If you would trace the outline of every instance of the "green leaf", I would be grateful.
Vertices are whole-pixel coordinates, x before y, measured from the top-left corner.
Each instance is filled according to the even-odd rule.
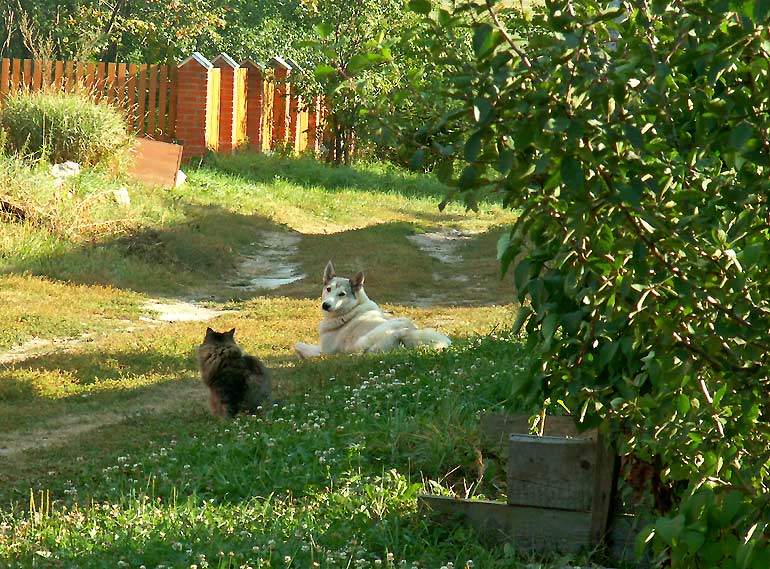
[[[577,193],[581,192],[584,186],[584,175],[579,162],[572,156],[569,155],[563,158],[561,164],[561,176],[564,183],[570,191]]]
[[[512,327],[512,331],[516,334],[520,332],[522,328],[527,322],[534,313],[528,306],[522,306],[519,310],[515,320]]]
[[[544,349],[549,349],[552,342],[555,331],[558,324],[559,319],[558,314],[551,313],[543,319],[542,326],[542,333],[544,337],[545,341]]]
[[[644,139],[642,134],[640,130],[634,126],[627,124],[623,126],[623,130],[626,137],[637,150],[641,150],[644,144]]]
[[[693,554],[699,551],[706,541],[706,536],[702,532],[688,529],[682,532],[681,539],[682,543],[684,543],[688,550]]]
[[[499,155],[498,160],[494,168],[503,175],[507,175],[512,168],[515,162],[515,155],[512,151],[508,150],[503,150]]]
[[[333,30],[332,24],[328,22],[323,22],[314,26],[316,33],[323,39],[329,38]]]
[[[319,79],[330,76],[336,74],[337,70],[333,67],[325,64],[321,64],[316,67],[314,71],[315,77]]]
[[[475,122],[484,124],[487,123],[492,113],[492,106],[490,101],[486,97],[480,96],[475,99],[473,107],[473,114]]]
[[[454,173],[453,161],[450,159],[444,159],[439,161],[433,171],[436,176],[438,180],[445,184],[449,183]]]
[[[752,125],[744,121],[734,127],[731,131],[729,137],[729,145],[737,151],[742,151],[752,136],[754,131]]]
[[[673,545],[673,543],[681,534],[684,528],[685,518],[683,515],[678,515],[673,518],[658,518],[655,524],[655,530],[657,535],[668,545]]]
[[[416,13],[426,15],[430,13],[432,8],[432,3],[428,0],[411,0],[407,3],[410,10]]]
[[[464,151],[465,161],[472,162],[478,158],[481,148],[483,136],[483,131],[478,130],[473,132],[465,144]]]
[[[458,186],[461,190],[465,190],[472,189],[475,185],[477,178],[477,172],[475,168],[471,165],[465,167],[459,178],[458,182]]]
[[[770,0],[754,0],[754,5],[753,12],[752,16],[755,23],[767,23],[765,22],[770,14]]]
[[[620,184],[618,187],[618,195],[622,201],[635,207],[639,207],[643,193],[643,186],[640,184],[635,184]]]
[[[425,151],[422,147],[414,152],[409,161],[409,168],[413,170],[420,170],[423,168],[425,156]]]
[[[495,38],[496,31],[489,24],[483,23],[476,27],[472,41],[472,45],[474,52],[478,58],[482,58],[488,54],[495,46],[496,36]]]
[[[346,67],[348,72],[354,74],[378,64],[382,63],[384,60],[383,55],[375,53],[363,53],[354,55],[349,61]]]
[[[620,346],[620,342],[616,341],[612,341],[603,345],[600,350],[599,355],[599,366],[606,367],[610,363],[615,356]]]
[[[675,402],[677,410],[681,415],[686,415],[690,409],[691,405],[689,397],[683,394],[681,394],[677,397]]]

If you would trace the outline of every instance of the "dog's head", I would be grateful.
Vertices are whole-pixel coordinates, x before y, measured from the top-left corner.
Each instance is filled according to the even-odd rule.
[[[357,305],[359,301],[359,295],[363,289],[364,277],[363,272],[359,272],[354,279],[337,277],[331,261],[329,261],[325,269],[323,278],[324,286],[322,293],[321,306],[322,310],[329,314],[343,314]]]

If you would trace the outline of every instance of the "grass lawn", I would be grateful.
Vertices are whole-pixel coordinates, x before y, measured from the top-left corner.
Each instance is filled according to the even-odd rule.
[[[25,207],[29,218],[0,217],[0,486],[0,567],[302,567],[510,568],[531,558],[513,548],[485,549],[469,530],[427,524],[416,512],[416,494],[425,491],[449,495],[499,498],[505,494],[504,468],[483,448],[476,425],[480,411],[524,409],[514,387],[530,362],[519,341],[507,332],[516,316],[511,285],[499,279],[494,243],[514,216],[493,202],[485,202],[476,214],[455,203],[439,213],[443,188],[431,179],[376,165],[334,169],[307,159],[238,155],[189,171],[187,185],[171,190],[142,187],[101,172],[87,172],[60,190],[54,190],[42,169],[23,173],[12,160],[0,164],[1,199]],[[327,357],[301,362],[291,352],[295,341],[315,341],[321,273],[329,258],[343,276],[364,268],[368,295],[391,310],[451,335],[455,344],[446,352],[402,351],[384,355]],[[207,328],[236,328],[236,339],[271,368],[274,389],[284,402],[261,416],[218,422],[209,417],[193,354]],[[290,236],[294,245],[280,258],[304,277],[269,291],[236,287],[243,259],[274,235]],[[209,321],[164,321],[149,302],[184,302],[213,311]],[[419,246],[413,236],[454,229],[451,257],[441,259]],[[111,190],[128,187],[130,207],[111,200]]]

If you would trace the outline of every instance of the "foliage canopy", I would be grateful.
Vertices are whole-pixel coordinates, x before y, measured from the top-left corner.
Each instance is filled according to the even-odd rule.
[[[469,0],[452,9],[414,0],[409,5],[424,16],[420,35],[426,59],[443,65],[445,112],[422,128],[422,143],[413,150],[412,165],[437,161],[436,169],[473,208],[480,191],[503,192],[509,206],[521,210],[520,218],[498,248],[503,270],[510,269],[526,310],[522,322],[531,348],[541,355],[528,380],[519,385],[520,393],[563,403],[587,426],[599,424],[613,435],[622,453],[660,462],[662,478],[674,491],[673,503],[653,521],[639,543],[650,537],[653,551],[676,567],[770,567],[767,526],[770,442],[767,395],[770,355],[770,142],[770,43],[767,39],[770,5],[766,2],[683,3],[627,1],[611,7],[592,0],[548,1],[542,14],[519,16],[488,1]],[[472,36],[472,59],[441,40],[449,29],[465,30]]]

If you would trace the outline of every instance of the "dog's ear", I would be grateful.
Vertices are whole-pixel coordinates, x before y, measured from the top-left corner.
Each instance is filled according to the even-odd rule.
[[[356,293],[362,289],[364,281],[364,272],[359,272],[355,277],[351,284],[354,292]]]
[[[326,266],[324,272],[323,281],[325,285],[331,281],[336,275],[334,268],[331,261],[329,261]]]

